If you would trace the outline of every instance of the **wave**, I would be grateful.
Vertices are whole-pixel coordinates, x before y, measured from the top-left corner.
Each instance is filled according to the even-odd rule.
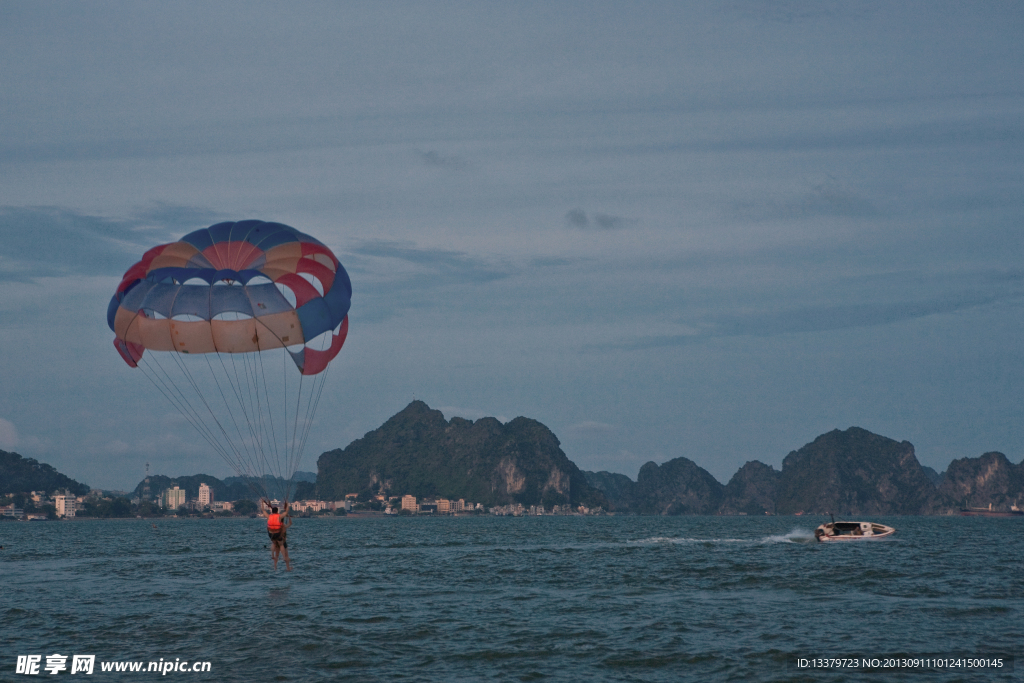
[[[764,542],[778,542],[801,543],[809,543],[815,541],[815,539],[813,531],[805,529],[796,528],[785,534],[781,535],[773,535],[763,538]]]
[[[643,539],[628,541],[629,544],[647,545],[664,544],[689,544],[742,543],[753,544],[776,543],[806,543],[814,541],[813,532],[805,529],[796,528],[785,534],[779,535],[770,535],[757,538],[702,538],[680,537],[664,537],[660,536]]]

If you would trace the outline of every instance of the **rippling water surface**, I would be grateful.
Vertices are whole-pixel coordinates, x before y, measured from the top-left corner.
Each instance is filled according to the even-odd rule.
[[[824,520],[806,517],[705,517],[361,518],[297,519],[288,536],[295,572],[272,571],[263,519],[135,520],[0,524],[2,654],[0,680],[33,680],[15,673],[17,654],[94,654],[99,661],[210,661],[211,673],[169,672],[170,678],[227,681],[429,681],[522,680],[607,681],[858,680],[1020,680],[1022,672],[800,672],[792,663],[794,657],[1018,653],[1024,640],[1024,520],[945,517],[871,518],[898,528],[895,538],[865,543],[817,544],[812,529]],[[93,680],[151,680],[160,674],[101,673],[97,664]]]

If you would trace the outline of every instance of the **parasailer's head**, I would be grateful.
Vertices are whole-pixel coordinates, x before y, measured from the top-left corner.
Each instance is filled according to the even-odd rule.
[[[271,512],[275,514],[279,513],[278,512],[278,509],[275,505],[271,508]]]

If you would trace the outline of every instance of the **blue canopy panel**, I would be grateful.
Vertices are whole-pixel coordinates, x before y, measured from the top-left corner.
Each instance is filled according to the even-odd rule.
[[[252,317],[280,313],[292,310],[292,306],[274,284],[266,284],[243,286],[225,285],[197,286],[147,282],[143,281],[127,292],[121,303],[114,296],[108,309],[108,323],[113,329],[113,320],[119,305],[133,312],[141,309],[154,312],[168,318],[186,315],[195,316],[205,320],[210,320],[223,313],[233,312]]]
[[[308,341],[325,332],[333,329],[340,323],[340,319],[334,320],[330,310],[323,298],[317,298],[311,300],[302,306],[296,309],[302,329],[304,338]]]
[[[265,251],[275,246],[289,242],[304,241],[320,244],[320,242],[284,224],[254,220],[219,223],[204,229],[197,230],[184,236],[180,241],[190,244],[201,252],[212,246],[223,242],[238,241],[247,242]]]

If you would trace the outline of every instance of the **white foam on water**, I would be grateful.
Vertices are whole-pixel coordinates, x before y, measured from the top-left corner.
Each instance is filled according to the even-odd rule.
[[[772,535],[764,537],[763,542],[769,543],[773,542],[792,543],[805,543],[814,541],[814,536],[813,532],[805,529],[796,528],[785,534],[781,535]]]
[[[652,538],[630,541],[628,543],[637,544],[676,544],[699,543],[749,543],[758,542],[754,539],[713,538],[704,539],[700,538],[670,537],[650,537]]]
[[[678,537],[657,537],[628,541],[629,544],[645,545],[666,544],[744,543],[751,544],[778,543],[807,543],[815,540],[813,532],[805,529],[796,528],[785,534],[779,535],[771,535],[758,538],[700,538]]]

